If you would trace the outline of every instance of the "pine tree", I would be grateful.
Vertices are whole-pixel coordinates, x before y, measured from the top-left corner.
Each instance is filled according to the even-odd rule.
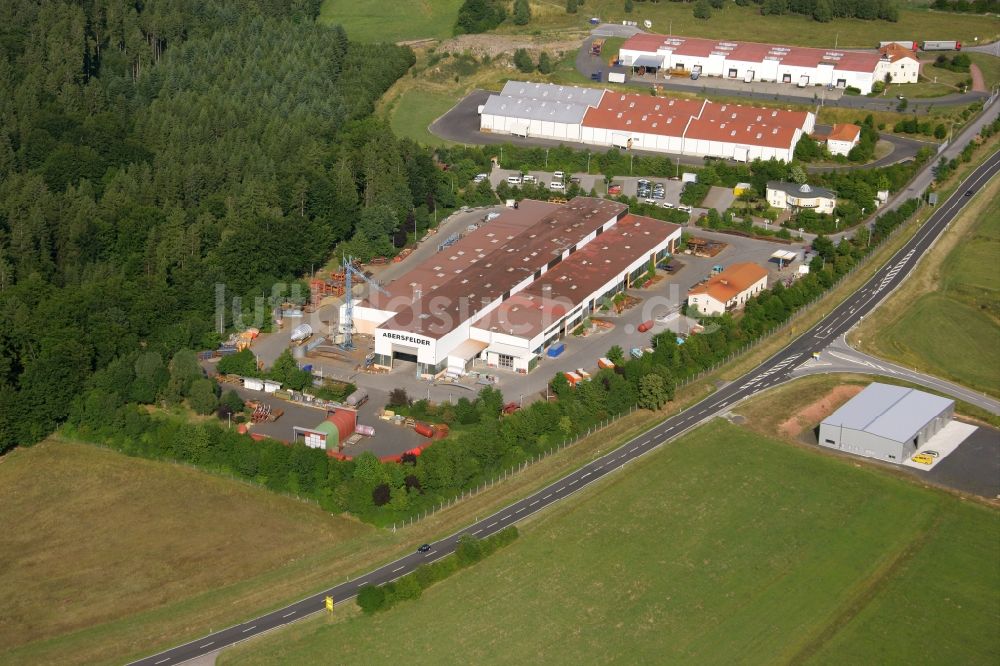
[[[514,23],[518,25],[524,25],[528,24],[531,18],[531,12],[528,0],[515,0],[514,9]]]

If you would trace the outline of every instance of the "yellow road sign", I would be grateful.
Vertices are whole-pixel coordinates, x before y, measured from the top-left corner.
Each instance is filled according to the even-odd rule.
[[[325,604],[326,610],[332,612],[334,609],[334,599],[330,596],[325,596]]]

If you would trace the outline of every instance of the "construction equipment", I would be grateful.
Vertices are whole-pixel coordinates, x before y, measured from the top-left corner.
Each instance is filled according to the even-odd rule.
[[[367,284],[370,288],[383,294],[388,295],[387,291],[378,283],[367,276],[355,267],[354,260],[350,257],[343,257],[343,268],[345,279],[345,315],[341,325],[343,340],[341,347],[345,350],[353,350],[353,343],[352,339],[353,329],[353,278],[358,278]]]
[[[601,55],[602,50],[605,43],[605,39],[595,39],[591,45],[591,54],[595,56]]]

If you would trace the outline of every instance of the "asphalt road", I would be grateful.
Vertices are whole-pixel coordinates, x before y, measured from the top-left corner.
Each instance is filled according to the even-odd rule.
[[[848,372],[877,375],[897,378],[932,389],[981,408],[994,414],[1000,415],[1000,401],[960,385],[869,355],[850,347],[842,335],[821,352],[820,357],[798,367],[793,373],[795,377],[814,374]]]
[[[941,204],[917,232],[864,286],[835,308],[821,321],[753,370],[694,405],[661,423],[613,451],[594,460],[542,489],[451,535],[433,543],[428,553],[414,552],[375,569],[354,580],[337,585],[283,608],[135,662],[142,666],[160,666],[177,664],[220,649],[323,610],[325,596],[331,596],[338,603],[348,602],[364,585],[382,585],[413,571],[420,565],[443,557],[453,551],[460,536],[468,533],[482,539],[520,521],[573,494],[604,477],[621,471],[625,465],[713,417],[730,409],[738,402],[791,379],[796,368],[844,334],[889,295],[905,278],[969,199],[965,192],[978,190],[1000,170],[1000,152],[997,152],[965,179],[954,195]]]

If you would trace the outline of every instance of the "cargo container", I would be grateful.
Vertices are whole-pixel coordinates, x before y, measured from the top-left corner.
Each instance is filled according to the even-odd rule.
[[[921,46],[921,50],[926,51],[944,51],[951,50],[960,51],[962,47],[960,41],[924,41]]]
[[[434,428],[430,424],[419,422],[414,425],[414,431],[418,434],[424,437],[433,438],[435,434]]]
[[[653,320],[648,320],[641,323],[638,327],[638,331],[643,333],[649,331],[653,326]]]
[[[566,378],[571,386],[576,386],[582,379],[580,375],[572,371],[562,373]]]
[[[612,361],[604,357],[603,357],[598,360],[598,367],[604,369],[612,369],[616,366]]]
[[[608,77],[608,82],[613,83],[620,83],[622,84],[626,82],[626,78],[624,73],[614,72],[609,72]]]
[[[364,436],[369,437],[374,436],[375,430],[373,426],[359,424],[355,426],[355,432]]]
[[[368,393],[363,389],[358,389],[346,398],[345,404],[348,406],[356,409],[361,407],[369,399]]]
[[[879,44],[879,48],[894,44],[898,45],[913,51],[918,51],[918,42],[910,40],[906,40],[904,41],[881,41]]]
[[[554,358],[560,355],[565,349],[565,343],[556,343],[549,347],[547,351],[547,355]]]
[[[590,373],[584,369],[578,368],[576,372],[584,381],[588,381],[592,378]]]

